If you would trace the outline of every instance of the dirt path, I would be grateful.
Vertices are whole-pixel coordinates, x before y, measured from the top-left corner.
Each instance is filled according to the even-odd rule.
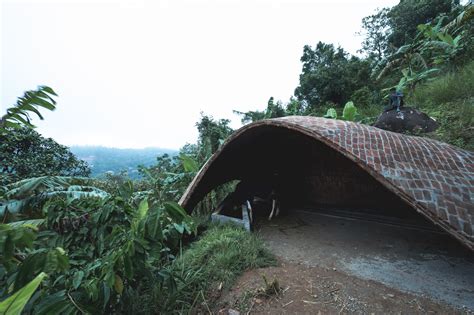
[[[218,313],[227,314],[229,309],[252,314],[314,314],[341,313],[378,314],[395,313],[399,314],[428,313],[446,314],[467,313],[474,314],[474,256],[446,235],[431,231],[422,231],[358,220],[350,220],[303,212],[298,212],[290,218],[282,218],[260,226],[259,231],[266,244],[280,260],[280,266],[250,271],[242,276],[234,287],[220,298],[214,309]],[[264,286],[263,275],[270,281],[277,279],[283,292],[279,295],[268,297],[257,293]]]
[[[317,267],[309,267],[304,265],[285,262],[282,262],[280,266],[249,271],[243,275],[233,289],[221,298],[215,312],[222,314],[228,314],[230,309],[237,310],[243,314],[307,314],[333,314],[340,313],[377,314],[398,313],[407,314],[420,313],[447,314],[462,313],[461,311],[434,302],[428,299],[401,292],[373,281],[364,280],[347,275],[339,271],[329,270]],[[282,289],[282,293],[277,296],[268,296],[255,294],[258,290],[264,286],[263,275],[269,280],[277,279]]]

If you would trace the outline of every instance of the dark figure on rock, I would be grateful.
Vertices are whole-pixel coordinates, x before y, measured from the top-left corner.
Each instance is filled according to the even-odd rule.
[[[388,105],[384,107],[383,113],[379,116],[374,124],[375,127],[386,130],[403,133],[408,132],[412,133],[415,132],[432,132],[438,128],[438,123],[433,119],[424,113],[412,107],[405,107],[403,96],[403,94],[395,89],[391,89],[389,97]]]
[[[395,110],[399,113],[404,104],[403,98],[403,94],[399,91],[398,91],[394,88],[392,88],[390,92],[391,92],[389,96],[389,101],[388,106],[385,107],[385,111]]]

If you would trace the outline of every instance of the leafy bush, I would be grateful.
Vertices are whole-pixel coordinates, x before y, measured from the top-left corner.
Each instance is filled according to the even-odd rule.
[[[2,289],[0,296],[8,299],[42,272],[48,274],[40,290],[33,295],[25,310],[35,314],[68,313],[98,313],[133,312],[142,306],[134,303],[135,297],[151,291],[174,292],[176,285],[175,277],[164,267],[172,261],[179,250],[182,237],[195,232],[194,223],[179,205],[155,199],[150,202],[134,192],[133,184],[129,182],[111,195],[83,195],[67,194],[71,186],[63,185],[60,191],[62,178],[50,178],[47,186],[43,180],[42,187],[35,178],[14,186],[2,196],[15,196],[21,201],[21,197],[30,198],[35,192],[39,195],[49,197],[30,200],[28,210],[29,217],[36,217],[41,219],[12,222],[0,225],[0,281]],[[23,194],[16,194],[18,187],[23,187]]]
[[[366,86],[357,90],[351,95],[350,99],[356,104],[361,107],[365,107],[370,105],[371,104],[372,104],[373,99],[372,94],[368,87]]]
[[[157,163],[149,167],[142,167],[138,168],[148,184],[148,189],[151,189],[163,199],[168,200],[179,200],[190,183],[199,170],[207,161],[220,147],[233,131],[228,125],[230,120],[215,120],[210,116],[202,114],[201,120],[196,124],[199,134],[198,144],[194,145],[188,144],[181,148],[178,155],[171,155],[165,154],[157,158]],[[194,213],[203,214],[209,214],[217,205],[233,188],[234,183],[226,183],[215,189],[204,197],[202,201],[195,207]]]
[[[35,216],[37,211],[44,205],[44,203],[54,197],[71,198],[79,199],[77,198],[91,197],[104,198],[109,196],[109,194],[95,187],[91,186],[94,182],[92,179],[86,178],[62,177],[56,176],[44,176],[42,177],[26,179],[3,187],[5,189],[0,192],[0,216],[4,216],[4,220],[11,220],[9,215],[15,215],[19,213],[30,216]]]
[[[461,12],[455,17],[451,17],[452,20],[446,24],[446,20],[448,17],[444,14],[440,14],[428,23],[418,25],[411,38],[407,38],[397,46],[398,50],[386,58],[379,62],[377,66],[373,69],[374,73],[378,72],[377,81],[389,74],[393,74],[399,71],[403,74],[396,87],[399,90],[408,90],[412,93],[416,86],[431,79],[441,73],[443,69],[450,69],[453,65],[457,64],[456,59],[463,60],[468,55],[472,49],[467,47],[472,46],[472,25],[470,21],[474,15],[474,6],[470,3],[461,8]],[[400,4],[390,11],[394,12],[405,5]],[[399,17],[397,23],[403,20],[403,17]],[[412,2],[409,7],[417,2]],[[391,27],[397,28],[396,24]],[[422,19],[417,22],[424,22]]]
[[[41,137],[31,129],[28,112],[34,112],[41,118],[35,104],[47,106],[43,90],[34,93],[28,91],[14,109],[1,118],[1,137],[6,137],[1,144],[15,149],[4,151],[6,159],[13,159],[2,171],[10,175],[3,183],[33,175],[43,175],[0,186],[0,214],[3,218],[0,228],[0,311],[10,314],[150,313],[163,313],[192,307],[188,301],[197,301],[198,293],[204,298],[203,291],[196,291],[196,279],[211,275],[212,269],[202,271],[195,260],[194,268],[184,270],[173,264],[182,246],[182,241],[188,241],[197,231],[194,221],[177,203],[164,200],[177,200],[198,170],[231,132],[226,120],[216,121],[205,115],[197,126],[200,133],[199,146],[186,145],[179,156],[161,156],[156,166],[141,169],[147,180],[139,182],[139,189],[124,176],[116,176],[105,182],[96,179],[59,176],[65,165],[61,155],[57,167],[47,167],[63,148],[53,147],[46,157],[31,149],[37,141],[40,149],[49,148]],[[237,251],[227,242],[229,261],[219,260],[213,266],[219,269],[229,268],[237,273],[242,268],[260,263],[263,253],[253,236],[243,236],[244,230],[232,236],[224,231],[223,236],[250,248]],[[21,140],[27,157],[14,155],[20,151],[12,141]],[[231,267],[228,262],[237,262],[243,253],[246,263]],[[28,128],[20,129],[22,138],[14,133],[22,124]],[[22,174],[22,161],[27,167]],[[252,250],[257,250],[259,256],[252,255]],[[187,259],[182,257],[180,265]]]
[[[376,104],[376,103],[368,106],[362,107],[357,107],[357,111],[356,120],[357,121],[364,124],[368,124],[370,125],[374,123],[379,115],[381,114],[383,107],[381,104]]]
[[[229,224],[223,225],[212,225],[199,240],[193,243],[170,267],[170,273],[179,275],[175,294],[166,297],[167,301],[173,301],[176,312],[195,312],[204,307],[203,304],[212,303],[222,289],[230,288],[238,276],[248,269],[265,267],[276,264],[276,259],[264,246],[262,241],[254,234],[250,234],[242,228]],[[173,309],[163,309],[163,311],[170,311]],[[160,305],[166,305],[160,300]]]

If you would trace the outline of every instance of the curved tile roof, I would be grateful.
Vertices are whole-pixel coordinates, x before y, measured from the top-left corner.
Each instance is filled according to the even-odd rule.
[[[394,133],[369,126],[351,122],[304,116],[291,116],[260,121],[245,126],[235,132],[201,169],[180,200],[181,205],[190,212],[196,203],[196,192],[204,176],[211,168],[220,155],[234,140],[244,136],[248,131],[267,126],[279,127],[292,132],[304,134],[338,151],[358,165],[391,191],[429,219],[443,228],[474,251],[474,153],[431,139]]]

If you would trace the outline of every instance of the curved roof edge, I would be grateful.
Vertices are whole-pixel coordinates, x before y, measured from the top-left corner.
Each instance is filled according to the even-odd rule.
[[[212,156],[197,174],[181,198],[180,204],[190,212],[189,205],[204,176],[227,147],[232,145],[235,139],[245,136],[248,131],[267,126],[277,127],[311,137],[337,151],[358,165],[383,185],[402,199],[417,211],[452,235],[472,250],[474,249],[474,153],[431,139],[400,134],[357,123],[306,116],[291,116],[281,118],[264,120],[249,124],[234,132],[221,148]]]

